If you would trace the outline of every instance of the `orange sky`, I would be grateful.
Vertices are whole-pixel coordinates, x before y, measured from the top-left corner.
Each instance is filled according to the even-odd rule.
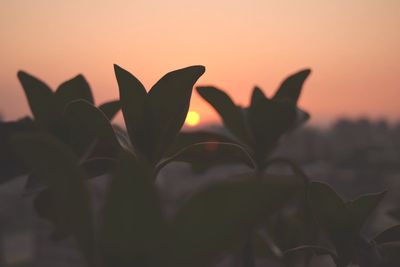
[[[311,67],[314,71],[305,86],[300,105],[312,113],[314,124],[325,124],[339,116],[368,116],[372,118],[387,117],[392,120],[400,119],[400,0],[274,0],[250,0],[244,1],[222,0],[185,1],[119,0],[110,1],[94,0],[69,1],[47,0],[2,0],[0,4],[0,111],[7,119],[14,119],[28,113],[28,108],[16,76],[17,70],[22,69],[40,77],[53,87],[79,73],[83,73],[91,84],[98,103],[119,96],[112,65],[116,63],[131,71],[149,88],[167,71],[195,64],[205,65],[207,69],[199,84],[212,84],[227,90],[239,104],[247,104],[252,86],[258,85],[271,95],[285,76],[304,67]],[[218,120],[212,109],[195,94],[190,107],[201,114],[204,123]]]

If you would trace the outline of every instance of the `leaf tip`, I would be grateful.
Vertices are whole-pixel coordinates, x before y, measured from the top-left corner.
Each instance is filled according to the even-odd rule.
[[[17,76],[20,81],[23,81],[24,80],[33,78],[34,77],[26,72],[27,71],[20,70],[17,72]]]
[[[198,86],[195,88],[198,93],[202,96],[203,96],[204,92],[205,94],[207,90],[208,91],[215,90],[216,88],[212,86]]]
[[[306,68],[301,70],[297,73],[300,75],[304,76],[306,78],[311,74],[312,70],[310,68]]]
[[[113,64],[114,70],[116,74],[118,73],[125,72],[127,71],[120,66],[116,64]]]
[[[83,74],[78,74],[71,79],[73,80],[78,80],[82,81],[87,82],[86,79]]]
[[[200,76],[205,73],[206,68],[204,67],[206,66],[200,65],[195,65],[188,68],[193,68]]]

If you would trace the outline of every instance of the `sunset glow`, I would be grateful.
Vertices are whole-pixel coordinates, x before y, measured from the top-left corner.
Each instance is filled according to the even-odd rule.
[[[198,112],[194,111],[189,111],[186,118],[185,123],[187,125],[193,127],[198,125],[200,121],[200,116]]]
[[[113,70],[114,62],[131,71],[149,89],[163,75],[169,71],[197,64],[204,65],[207,69],[197,85],[213,85],[226,91],[238,105],[248,106],[251,91],[256,84],[270,97],[285,77],[301,69],[311,68],[313,72],[305,84],[299,105],[311,113],[311,124],[326,124],[341,116],[352,117],[387,118],[393,121],[400,119],[400,109],[396,99],[400,99],[400,1],[396,0],[343,0],[331,1],[311,0],[301,1],[281,0],[277,1],[255,0],[220,1],[206,0],[199,2],[176,0],[166,1],[148,0],[128,1],[124,0],[108,1],[63,1],[41,0],[29,1],[16,0],[12,1],[0,1],[0,29],[2,40],[0,55],[2,62],[0,70],[0,114],[7,119],[16,119],[29,114],[29,109],[16,75],[18,70],[24,70],[42,79],[54,89],[62,82],[80,73],[86,77],[92,88],[97,103],[118,98],[119,93]],[[201,114],[201,124],[220,123],[218,115],[194,90],[190,108]],[[122,125],[121,114],[115,121]]]

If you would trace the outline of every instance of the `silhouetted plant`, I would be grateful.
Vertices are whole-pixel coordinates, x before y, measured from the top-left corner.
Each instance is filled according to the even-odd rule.
[[[27,167],[24,165],[23,161],[18,158],[15,154],[13,149],[9,143],[10,138],[17,133],[32,131],[34,131],[36,128],[31,118],[27,117],[15,121],[7,122],[0,121],[0,180],[0,184],[7,182],[16,177],[27,173],[28,171]]]
[[[378,266],[397,266],[399,263],[399,257],[394,251],[400,251],[400,230],[399,226],[395,226],[386,230],[371,240],[368,241],[361,233],[361,229],[370,215],[382,199],[386,192],[361,195],[357,199],[345,202],[329,185],[319,182],[311,182],[309,189],[309,199],[313,215],[318,223],[324,231],[333,248],[326,247],[319,245],[306,245],[286,251],[286,253],[307,249],[314,250],[318,255],[325,254],[330,255],[338,267],[344,267],[353,264],[357,264],[361,267]]]
[[[108,150],[118,151],[117,168],[112,180],[104,211],[104,221],[101,228],[101,250],[102,258],[108,266],[185,266],[200,266],[211,261],[224,250],[230,248],[249,228],[257,223],[258,219],[277,209],[296,187],[286,181],[272,177],[265,179],[246,177],[236,178],[231,182],[212,187],[193,196],[178,212],[172,222],[167,222],[161,211],[154,184],[158,170],[170,161],[175,160],[191,161],[196,160],[196,151],[206,144],[194,144],[184,149],[174,157],[161,160],[182,126],[188,109],[192,87],[204,71],[204,67],[195,66],[168,73],[147,94],[144,88],[134,76],[116,66],[116,74],[120,89],[122,108],[133,150],[129,151],[119,143],[113,129],[101,111],[86,101],[80,100],[71,102],[65,110],[64,116],[82,126],[82,132],[90,131],[99,139],[107,139]],[[87,191],[84,184],[85,170],[73,150],[52,136],[44,133],[33,135],[14,137],[14,145],[18,153],[25,161],[42,179],[49,188],[49,192],[55,200],[53,204],[55,209],[53,221],[60,233],[74,235],[91,266],[95,265],[98,258],[95,254],[97,246],[94,241],[93,232],[93,219]],[[225,146],[240,157],[249,160],[242,148],[234,144],[218,144]]]
[[[53,134],[63,142],[72,146],[74,150],[80,155],[84,154],[93,140],[89,139],[85,139],[75,131],[63,115],[64,110],[71,101],[82,99],[94,104],[94,99],[89,85],[83,76],[79,75],[63,83],[53,92],[48,85],[31,75],[21,70],[18,75],[26,96],[33,116],[33,120],[29,118],[23,119],[13,122],[1,123],[1,130],[3,146],[5,148],[2,152],[1,168],[0,176],[2,181],[8,180],[14,177],[28,172],[14,156],[11,149],[6,147],[10,135],[20,132],[33,131],[44,131]],[[98,106],[106,115],[111,120],[120,109],[119,101],[111,101]],[[8,160],[14,161],[14,165],[7,164]],[[81,141],[86,141],[86,145]]]
[[[192,66],[167,73],[148,92],[137,78],[116,64],[114,68],[121,99],[96,108],[89,86],[81,75],[62,84],[54,93],[41,81],[21,71],[18,75],[26,93],[34,118],[0,124],[1,145],[4,152],[13,152],[8,156],[0,155],[2,165],[9,164],[12,168],[2,168],[1,173],[8,177],[31,172],[30,182],[38,180],[44,189],[35,200],[35,206],[40,216],[51,221],[54,226],[53,236],[56,240],[72,235],[89,266],[208,266],[227,253],[243,252],[237,263],[247,267],[255,266],[258,254],[273,259],[286,266],[309,266],[313,254],[330,255],[337,266],[342,267],[357,264],[361,267],[386,267],[399,265],[400,226],[393,226],[369,241],[360,231],[368,217],[384,196],[385,192],[363,195],[352,201],[346,202],[328,185],[318,182],[310,182],[306,174],[295,162],[285,158],[271,158],[271,154],[282,136],[296,127],[309,116],[298,109],[297,102],[309,70],[300,71],[286,79],[272,98],[268,98],[258,87],[254,89],[249,107],[243,108],[235,105],[226,93],[213,87],[198,87],[199,94],[217,110],[231,135],[226,136],[208,132],[179,133],[186,117],[194,84],[206,70],[203,66]],[[232,176],[228,181],[215,183],[197,191],[181,205],[171,219],[165,216],[155,183],[160,170],[173,160],[208,166],[229,163],[244,163],[252,169],[246,173]],[[106,173],[110,174],[111,178],[100,221],[96,221],[86,180]],[[288,164],[295,175],[274,175],[266,172],[267,167],[277,163]],[[128,135],[111,125],[110,120],[121,107]],[[298,257],[292,257],[298,253],[303,253]]]
[[[255,87],[252,93],[250,105],[245,108],[236,105],[226,93],[214,87],[208,86],[197,87],[198,92],[217,112],[220,115],[224,125],[234,138],[231,142],[239,142],[248,152],[254,160],[256,164],[256,168],[261,171],[268,167],[267,159],[276,146],[281,136],[293,129],[308,119],[309,115],[301,111],[296,107],[302,88],[304,82],[310,73],[310,70],[306,69],[290,76],[285,80],[272,98],[268,98],[259,87]],[[214,136],[217,140],[222,137]]]
[[[258,86],[254,88],[249,106],[245,108],[236,105],[226,93],[214,87],[208,86],[197,87],[198,93],[217,111],[230,135],[223,135],[210,132],[201,132],[181,133],[175,145],[174,152],[191,143],[202,142],[219,142],[211,149],[200,150],[197,157],[205,159],[219,157],[217,161],[198,160],[195,164],[200,164],[204,167],[227,163],[245,163],[255,169],[256,173],[261,173],[270,165],[276,163],[287,163],[307,185],[307,177],[295,163],[287,159],[269,159],[281,136],[295,128],[308,119],[309,115],[296,107],[305,79],[310,75],[310,70],[304,70],[290,76],[285,80],[272,98],[268,98]],[[244,249],[243,266],[254,266],[252,236]],[[218,144],[219,143],[230,144],[240,146],[250,160],[237,156]],[[303,185],[303,192],[300,196],[300,201],[305,202],[305,189]],[[283,249],[287,246],[282,243],[286,237],[280,236]],[[274,223],[281,225],[284,221],[280,220]],[[302,206],[300,213],[306,212]],[[301,230],[308,226],[302,222],[303,226]],[[268,222],[269,229],[274,225]],[[282,235],[290,229],[284,229]],[[301,217],[305,214],[296,214]],[[279,254],[274,256],[280,258]]]
[[[104,157],[109,157],[113,152],[109,149],[108,140],[104,139],[99,142],[95,134],[86,135],[79,129],[83,126],[76,123],[80,120],[70,118],[63,113],[71,102],[78,100],[83,100],[94,105],[94,99],[89,85],[83,76],[79,75],[61,84],[54,92],[42,81],[22,71],[17,74],[26,95],[34,120],[28,118],[13,122],[2,123],[0,132],[3,144],[1,154],[1,172],[2,182],[7,181],[19,175],[29,174],[26,184],[26,193],[33,193],[39,192],[34,201],[34,205],[35,209],[40,216],[57,224],[61,223],[56,219],[52,196],[44,184],[41,177],[30,168],[25,166],[21,160],[15,155],[13,150],[9,144],[9,140],[13,135],[26,132],[37,133],[43,132],[51,134],[62,142],[69,145],[76,154],[80,162],[90,176],[97,176],[108,171]],[[112,101],[100,105],[99,108],[110,121],[116,115],[120,108],[119,101]],[[56,239],[65,236],[60,232],[52,234]],[[80,116],[85,116],[86,112],[84,112]]]
[[[83,138],[82,133],[75,129],[74,121],[70,121],[64,115],[64,111],[71,102],[78,100],[84,100],[93,105],[94,105],[94,99],[90,87],[83,75],[79,75],[63,83],[53,92],[45,83],[23,71],[19,71],[18,76],[23,88],[36,124],[40,130],[47,131],[54,135],[63,142],[71,146],[75,152],[79,155],[86,153],[93,140],[92,138]],[[119,101],[112,101],[100,105],[99,108],[106,116],[110,120],[115,116],[120,109]]]

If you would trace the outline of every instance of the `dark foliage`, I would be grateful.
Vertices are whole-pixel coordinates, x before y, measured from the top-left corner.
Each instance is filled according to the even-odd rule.
[[[65,82],[54,92],[43,82],[24,72],[18,74],[34,118],[26,118],[13,122],[0,122],[0,182],[4,183],[19,175],[29,175],[25,190],[34,195],[34,206],[39,216],[51,222],[54,227],[52,238],[56,240],[73,237],[88,266],[172,266],[210,266],[226,255],[234,255],[235,264],[247,267],[256,266],[257,260],[263,258],[282,266],[309,266],[314,256],[327,255],[339,267],[355,264],[361,267],[377,267],[400,266],[400,227],[395,225],[371,239],[363,234],[362,229],[372,212],[377,209],[386,192],[366,194],[347,202],[328,184],[311,181],[299,165],[291,159],[271,157],[281,138],[307,120],[308,114],[298,108],[297,104],[305,81],[311,71],[307,69],[296,73],[285,79],[273,97],[267,97],[259,87],[255,87],[248,107],[240,107],[223,91],[212,86],[197,87],[197,91],[220,115],[229,135],[203,131],[187,133],[180,132],[189,108],[193,87],[206,69],[202,66],[192,66],[167,73],[148,92],[134,75],[115,64],[115,73],[120,93],[120,100],[106,103],[96,107],[90,87],[81,74]],[[170,162],[184,162],[201,167],[204,171],[222,164],[241,164],[248,167],[247,171],[199,189],[183,202],[172,217],[166,217],[155,182],[160,171]],[[100,221],[96,222],[94,207],[90,200],[88,179],[107,174],[111,178]],[[121,108],[125,120],[127,135],[109,122]],[[269,167],[277,164],[287,165],[292,171],[291,175],[270,174]]]

